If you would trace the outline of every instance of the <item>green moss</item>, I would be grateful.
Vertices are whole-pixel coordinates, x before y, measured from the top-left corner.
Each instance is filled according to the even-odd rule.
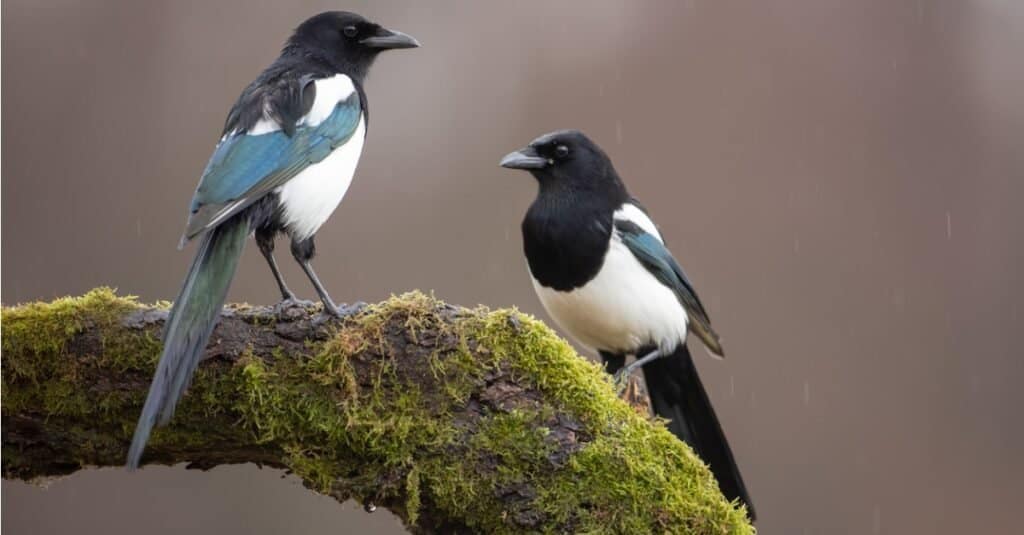
[[[277,354],[267,360],[245,355],[233,365],[217,364],[201,367],[171,426],[155,432],[150,448],[178,451],[201,449],[212,433],[238,433],[280,455],[281,462],[319,492],[394,505],[413,524],[427,506],[456,521],[488,534],[521,532],[537,525],[568,525],[580,533],[680,532],[685,533],[753,533],[741,510],[725,501],[705,465],[660,424],[654,424],[617,398],[608,378],[597,365],[583,358],[541,322],[512,310],[456,310],[416,291],[374,305],[325,341],[310,344],[298,355]],[[105,391],[91,383],[97,369],[150,375],[159,352],[159,343],[144,332],[121,327],[120,318],[138,306],[132,298],[119,298],[107,288],[80,297],[3,309],[3,411],[40,406],[49,416],[97,418],[97,425],[117,426],[122,438],[130,436],[142,395]],[[495,375],[511,376],[515,384],[535,388],[539,395],[534,404],[500,410],[484,408],[468,422],[465,407]],[[98,327],[104,352],[100,359],[67,359],[66,346],[86,325]],[[577,452],[553,460],[564,438],[549,430],[557,415],[578,422]],[[80,429],[84,463],[95,449],[119,449],[116,436],[108,444]],[[391,345],[404,340],[432,350],[397,357]],[[231,429],[210,431],[227,421]]]
[[[287,454],[285,464],[321,492],[333,492],[365,498],[388,491],[380,488],[378,472],[408,470],[417,451],[434,448],[450,439],[454,430],[437,424],[417,385],[402,381],[388,356],[375,361],[367,378],[377,387],[360,392],[350,357],[383,343],[383,316],[370,315],[362,319],[361,328],[346,329],[324,343],[311,347],[311,356],[277,359],[271,366],[258,359],[247,359],[241,367],[243,386],[235,408],[260,442],[279,444]],[[354,462],[360,475],[346,474],[345,467],[353,467]],[[342,484],[338,481],[344,473],[349,476]]]
[[[103,392],[81,388],[81,379],[91,373],[91,369],[110,366],[120,371],[147,365],[155,359],[160,345],[145,333],[127,335],[123,333],[119,323],[125,315],[139,306],[133,297],[118,297],[110,288],[98,288],[81,297],[66,297],[47,303],[38,302],[3,309],[2,317],[3,339],[3,403],[5,411],[14,411],[26,405],[43,408],[48,416],[81,416],[93,413],[97,404],[105,414],[118,409],[133,400],[119,392]],[[83,361],[66,358],[66,345],[87,326],[98,334],[102,352],[102,359]],[[18,389],[11,388],[16,381],[20,385]]]
[[[415,466],[409,470],[406,479],[405,489],[406,493],[406,500],[405,505],[407,522],[414,525],[418,521],[419,511],[421,505],[420,490],[420,468]]]
[[[249,405],[242,407],[263,441],[285,441],[289,467],[321,491],[337,490],[344,467],[357,460],[360,476],[347,478],[340,492],[365,499],[404,492],[407,519],[414,519],[423,499],[480,531],[499,533],[519,530],[515,515],[497,495],[528,485],[537,493],[523,502],[536,509],[538,503],[550,521],[571,522],[584,532],[650,532],[651,507],[665,530],[685,525],[694,533],[749,532],[743,513],[724,501],[705,466],[661,425],[653,425],[617,398],[605,373],[595,364],[582,358],[540,322],[513,311],[475,310],[450,321],[441,317],[441,303],[417,292],[394,298],[373,307],[350,328],[315,348],[309,359],[280,359],[270,368],[258,360],[245,365]],[[448,414],[477,390],[484,376],[505,365],[520,384],[534,384],[547,399],[579,421],[594,438],[556,471],[548,458],[554,447],[542,425],[553,416],[543,411],[522,410],[484,415],[468,444],[452,444],[460,435]],[[387,326],[398,319],[415,343],[425,336],[457,338],[455,351],[431,353],[425,365],[443,387],[430,396],[421,391],[419,382],[402,377],[389,356]],[[371,353],[376,359],[367,377],[356,378],[350,358]],[[464,459],[494,459],[494,471],[467,471]],[[386,483],[394,472],[405,473],[405,485]],[[375,386],[360,397],[359,379]],[[307,386],[310,376],[318,383],[316,390]]]
[[[4,368],[5,378],[36,380],[42,376],[48,376],[53,370],[54,360],[46,357],[56,354],[62,354],[67,343],[83,328],[85,321],[107,323],[113,321],[129,308],[136,306],[133,298],[118,298],[110,288],[98,288],[81,297],[64,297],[48,303],[38,302],[3,309],[2,322],[4,333],[2,347],[5,357]]]
[[[596,363],[578,357],[571,347],[541,322],[512,310],[488,311],[482,308],[456,322],[454,327],[462,341],[472,340],[480,344],[472,354],[465,347],[456,358],[447,360],[445,379],[457,385],[468,377],[484,373],[501,362],[508,363],[521,384],[533,384],[558,406],[579,420],[594,437],[558,472],[552,470],[540,427],[548,415],[516,412],[488,417],[473,444],[473,454],[500,456],[500,470],[495,474],[466,473],[453,467],[442,467],[435,473],[424,472],[420,477],[432,483],[435,499],[470,519],[470,524],[492,532],[511,531],[508,522],[495,523],[495,519],[507,518],[507,512],[467,505],[466,496],[528,480],[538,494],[536,500],[550,517],[561,522],[572,520],[583,532],[650,532],[651,507],[665,530],[684,526],[692,533],[752,533],[743,510],[723,500],[709,471],[687,446],[680,442],[661,425],[654,425],[616,397],[609,378]]]
[[[106,378],[113,374],[138,374],[143,381],[151,375],[161,348],[159,341],[146,330],[128,328],[121,322],[131,313],[142,308],[133,297],[119,297],[110,288],[98,288],[81,297],[66,297],[47,303],[37,302],[2,309],[3,341],[3,390],[2,409],[5,415],[28,409],[40,413],[49,420],[70,422],[70,441],[79,444],[83,464],[96,464],[98,458],[122,450],[122,440],[131,436],[145,392],[112,388]],[[222,403],[202,403],[217,395],[211,391],[218,382],[203,380],[214,375],[201,369],[198,377],[178,412],[184,421],[194,414],[197,420],[221,409]],[[175,451],[199,448],[210,440],[186,425],[157,429],[150,441],[150,449],[173,445]],[[80,342],[96,348],[96,355],[69,354],[68,346],[80,334],[88,331],[90,340]],[[89,421],[89,430],[81,428],[82,421]],[[11,464],[4,458],[5,469]]]
[[[321,493],[326,494],[330,492],[335,482],[343,476],[341,468],[336,460],[326,457],[315,451],[305,450],[295,445],[290,445],[285,447],[286,458],[285,463],[294,472],[304,479],[311,488]]]

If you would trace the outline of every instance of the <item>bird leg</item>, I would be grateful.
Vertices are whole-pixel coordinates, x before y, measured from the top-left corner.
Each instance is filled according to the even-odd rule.
[[[350,305],[336,306],[327,291],[312,268],[311,261],[315,254],[315,247],[312,236],[302,241],[292,241],[291,249],[294,257],[310,280],[322,302],[326,312],[338,318],[343,318],[357,313],[366,307],[366,303],[358,302]]]
[[[614,381],[617,391],[620,395],[625,389],[633,372],[650,362],[662,357],[663,355],[660,349],[655,349],[643,357],[636,360],[615,373],[614,377]]]
[[[282,296],[282,301],[278,306],[282,308],[286,308],[293,305],[306,305],[311,303],[307,301],[302,301],[296,298],[295,294],[288,288],[279,269],[273,254],[275,246],[274,240],[275,232],[262,229],[255,231],[255,239],[260,250],[271,270]]]
[[[360,302],[349,305],[337,306],[333,301],[324,287],[313,269],[310,261],[299,261],[299,263],[317,292],[324,306],[326,312],[340,318],[352,315],[357,313],[367,306],[365,303]]]

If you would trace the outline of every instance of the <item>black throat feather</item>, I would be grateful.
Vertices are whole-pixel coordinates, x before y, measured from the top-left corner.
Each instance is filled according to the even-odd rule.
[[[595,195],[593,191],[582,191],[577,184],[565,181],[547,182],[541,181],[538,197],[530,207],[522,223],[524,250],[532,276],[543,286],[560,291],[570,291],[584,285],[597,275],[603,264],[613,230],[613,213],[629,198],[624,188],[612,194]]]

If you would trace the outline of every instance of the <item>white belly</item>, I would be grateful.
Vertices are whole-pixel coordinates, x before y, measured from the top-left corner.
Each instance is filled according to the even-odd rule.
[[[545,309],[558,325],[580,343],[591,349],[627,353],[632,353],[644,346],[655,345],[670,351],[685,340],[687,332],[687,315],[673,292],[663,285],[641,265],[621,241],[613,237],[603,265],[597,276],[582,287],[569,292],[560,292],[542,286],[534,279],[534,287]]]
[[[315,234],[322,224],[328,219],[339,204],[350,186],[363,146],[365,135],[365,118],[361,118],[353,135],[346,143],[336,149],[320,162],[306,168],[289,181],[278,190],[284,223],[289,233],[294,239],[303,240]]]

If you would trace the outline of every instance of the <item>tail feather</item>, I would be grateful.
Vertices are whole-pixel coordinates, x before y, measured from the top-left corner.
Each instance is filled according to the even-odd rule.
[[[189,383],[218,318],[241,255],[249,229],[248,221],[240,217],[228,221],[207,233],[201,243],[179,294],[173,305],[165,326],[163,351],[133,437],[126,464],[129,469],[137,468],[154,424],[165,425],[172,417],[176,406]]]
[[[684,343],[672,355],[651,362],[643,367],[645,380],[655,414],[669,420],[670,431],[693,448],[698,456],[709,466],[723,493],[730,500],[738,499],[745,504],[751,521],[756,519],[754,508],[733,455],[704,388],[687,347]]]

